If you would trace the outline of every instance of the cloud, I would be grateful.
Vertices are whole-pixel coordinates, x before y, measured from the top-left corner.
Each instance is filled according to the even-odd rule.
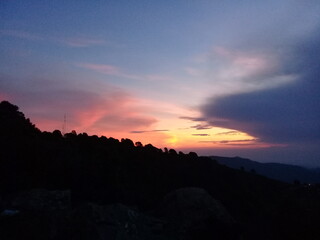
[[[108,75],[122,76],[123,74],[121,70],[117,67],[112,65],[100,64],[82,63],[78,63],[80,64],[76,64],[76,66],[81,67],[95,71]]]
[[[15,30],[0,30],[0,34],[4,36],[16,37],[17,38],[29,40],[34,41],[41,41],[45,39],[41,36],[37,34],[30,33],[25,31]]]
[[[148,80],[146,81],[163,82],[169,82],[174,80],[174,78],[169,76],[163,75],[152,74],[150,75],[137,75],[129,73],[118,67],[112,65],[104,64],[84,63],[76,63],[75,66],[87,69],[98,72],[103,74],[110,75],[118,77],[122,77],[135,80],[143,81]]]
[[[210,136],[210,134],[192,134],[192,136]]]
[[[201,141],[199,142],[206,143],[223,144],[234,145],[256,145],[256,143],[257,139],[243,139],[241,140],[230,140],[214,141]]]
[[[105,45],[107,41],[100,39],[91,38],[85,37],[63,37],[45,36],[40,34],[32,33],[20,30],[0,30],[0,34],[4,36],[8,36],[22,39],[32,41],[45,41],[63,45],[65,46],[82,48],[83,47],[88,47],[92,46]]]
[[[191,117],[185,116],[181,116],[178,118],[192,121],[197,121],[195,122],[202,121],[206,121],[206,118],[202,117]]]
[[[179,119],[190,120],[188,121],[197,122],[205,122],[207,119],[204,117],[192,117],[184,116],[180,116]],[[213,127],[209,124],[207,123],[202,123],[189,127],[191,128],[195,128],[197,130],[201,130],[210,129]]]
[[[142,130],[130,131],[130,133],[139,134],[139,133],[143,133],[158,132],[166,132],[170,130],[163,129],[159,129],[161,130],[155,129],[157,130]]]
[[[229,18],[225,32],[210,50],[200,55],[189,74],[195,73],[199,76],[205,76],[207,87],[204,94],[207,98],[199,108],[206,123],[212,126],[238,130],[260,139],[253,144],[248,143],[243,146],[236,143],[227,143],[231,145],[227,152],[224,147],[219,154],[231,154],[245,156],[255,160],[268,162],[273,161],[296,163],[300,165],[311,164],[315,166],[319,166],[320,149],[316,147],[320,145],[320,113],[319,108],[320,96],[319,92],[320,86],[319,78],[320,74],[319,56],[320,52],[320,27],[319,2],[311,1],[306,4],[298,1],[283,1],[280,8],[278,0],[273,2],[254,4],[255,11],[248,13],[249,8],[237,9],[238,17]],[[202,75],[198,70],[204,70]],[[205,153],[210,153],[211,149]]]
[[[107,43],[105,41],[100,39],[82,38],[65,38],[59,39],[57,38],[56,40],[61,43],[65,45],[67,45],[73,47],[86,47],[98,45],[103,45]]]
[[[14,85],[21,80],[11,78],[6,79],[2,75],[0,83],[1,87],[0,96],[4,97],[8,96],[12,103],[18,105],[21,109],[41,130],[53,130],[62,128],[64,113],[67,117],[67,132],[74,129],[78,132],[87,132],[93,134],[105,134],[112,135],[123,132],[123,136],[132,129],[137,128],[148,128],[158,121],[157,119],[147,114],[141,106],[139,100],[120,88],[105,84],[98,87],[101,91],[91,90],[88,88],[80,88],[80,85],[62,80],[53,80],[54,84],[50,84],[50,81],[36,81],[24,79],[23,84],[19,84],[19,89]]]
[[[277,46],[282,50],[270,49],[276,57],[276,66],[261,64],[257,67],[247,69],[246,74],[241,75],[242,81],[248,82],[255,81],[262,82],[267,82],[271,79],[279,79],[280,76],[295,76],[289,81],[274,81],[275,85],[269,88],[269,84],[262,84],[262,89],[258,88],[253,91],[234,92],[217,97],[213,96],[202,106],[201,110],[208,123],[215,126],[234,129],[245,132],[262,140],[277,143],[303,143],[320,142],[320,113],[319,108],[320,96],[319,92],[320,86],[319,75],[320,77],[320,66],[319,62],[320,48],[320,31],[315,31],[303,40],[287,42],[285,46]]]
[[[130,79],[139,80],[143,80],[143,77],[137,75],[129,74],[125,72],[121,69],[117,67],[112,65],[102,64],[83,63],[74,64],[79,67],[80,67],[94,71],[98,72],[103,74],[110,75],[118,77],[122,77]]]
[[[201,130],[210,129],[213,127],[209,124],[196,124],[198,125],[191,126],[191,128],[195,128],[197,130]]]
[[[238,131],[226,131],[228,132],[223,132],[215,134],[216,135],[238,135],[241,133]]]
[[[239,49],[230,47],[228,48],[220,46],[218,47],[214,47],[208,56],[208,62],[210,67],[207,71],[207,78],[213,86],[208,86],[213,89],[214,95],[211,97],[219,97],[232,94],[252,92],[269,88],[274,88],[294,81],[298,78],[295,73],[283,71],[283,62],[285,58],[284,53],[281,59],[273,49]]]

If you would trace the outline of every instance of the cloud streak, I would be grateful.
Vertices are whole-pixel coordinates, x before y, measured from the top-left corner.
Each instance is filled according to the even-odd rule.
[[[226,131],[228,132],[223,132],[215,134],[216,135],[220,136],[221,135],[238,135],[241,133],[237,131]]]
[[[240,140],[229,140],[213,141],[200,141],[198,142],[205,143],[222,144],[231,145],[256,145],[257,139],[244,139]]]
[[[206,121],[206,118],[202,117],[194,117],[182,116],[178,118],[192,121],[200,122],[201,121]]]
[[[79,47],[77,48],[93,46],[105,45],[106,43],[107,42],[101,39],[82,38],[60,38],[62,39],[56,38],[55,41],[59,42],[65,45],[72,47]]]
[[[71,47],[80,48],[93,46],[106,45],[107,43],[105,40],[92,38],[84,37],[58,37],[46,36],[29,32],[18,30],[0,30],[0,34],[3,36],[18,38],[25,40],[34,41],[44,41],[51,42],[53,43]]]
[[[30,33],[25,31],[15,30],[0,30],[0,34],[3,36],[8,36],[23,39],[33,41],[42,41],[46,39],[37,34]]]
[[[156,74],[138,75],[128,73],[122,69],[116,66],[105,64],[85,63],[76,63],[75,66],[79,67],[93,71],[107,75],[130,79],[141,81],[160,82],[169,82],[174,80],[175,79],[169,76]]]
[[[159,129],[161,130],[155,129],[157,130],[142,130],[130,131],[130,133],[138,134],[142,133],[146,133],[159,132],[166,132],[170,130],[163,129]]]
[[[209,124],[196,124],[198,125],[191,126],[191,128],[195,128],[197,130],[203,130],[210,129],[213,127]]]

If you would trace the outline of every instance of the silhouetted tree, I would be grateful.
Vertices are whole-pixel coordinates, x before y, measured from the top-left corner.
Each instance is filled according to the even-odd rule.
[[[177,155],[177,152],[173,149],[171,149],[167,152],[172,155]]]

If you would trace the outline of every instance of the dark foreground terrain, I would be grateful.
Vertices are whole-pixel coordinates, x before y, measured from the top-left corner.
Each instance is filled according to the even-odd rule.
[[[143,146],[140,142],[134,144],[130,139],[119,140],[105,137],[89,136],[85,133],[78,134],[73,132],[62,135],[60,131],[48,132],[41,132],[19,111],[17,106],[4,101],[0,103],[0,239],[60,239],[108,240],[169,239],[189,240],[197,239],[320,239],[320,189],[315,185],[291,184],[272,180],[254,173],[228,168],[207,157],[198,157],[196,153],[178,153],[174,150],[158,149],[150,144]]]

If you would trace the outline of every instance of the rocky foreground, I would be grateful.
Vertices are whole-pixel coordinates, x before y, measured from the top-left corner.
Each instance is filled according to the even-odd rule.
[[[112,239],[116,240],[183,239],[200,239],[212,237],[212,239],[237,239],[239,235],[236,222],[221,203],[210,196],[205,190],[198,188],[182,188],[169,193],[161,202],[158,208],[148,213],[143,213],[137,209],[121,204],[100,205],[95,203],[84,202],[73,207],[71,203],[71,195],[69,190],[59,191],[50,191],[42,189],[35,189],[23,192],[2,201],[2,206],[0,239],[91,239],[95,240]]]

